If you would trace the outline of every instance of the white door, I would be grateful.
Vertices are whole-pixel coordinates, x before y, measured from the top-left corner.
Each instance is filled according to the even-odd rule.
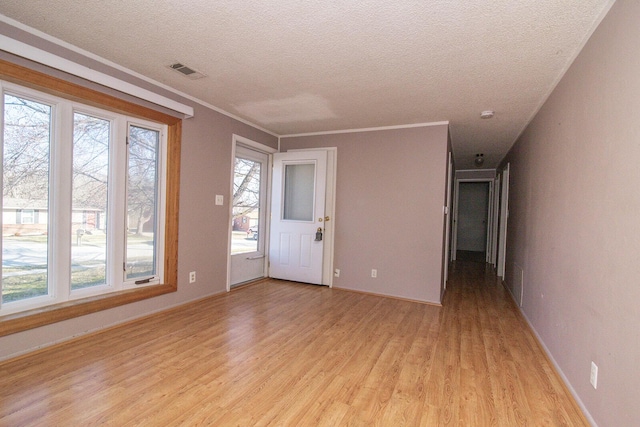
[[[501,202],[500,213],[498,258],[497,273],[498,276],[504,278],[505,273],[506,255],[507,233],[507,225],[509,213],[508,200],[509,202],[509,185],[510,165],[508,162],[502,173]]]
[[[327,162],[327,151],[310,151],[275,153],[273,159],[272,203],[269,256],[270,267],[269,272],[270,277],[314,284],[323,284],[323,264],[325,205]]]
[[[493,185],[494,190],[492,204],[493,202],[493,211],[492,232],[491,237],[492,245],[491,258],[490,262],[495,268],[497,264],[498,244],[498,230],[500,206],[500,198],[501,180],[501,176],[497,175]]]
[[[269,158],[267,154],[243,145],[237,144],[235,150],[232,201],[232,224],[230,248],[230,274],[229,281],[232,286],[260,278],[265,276],[265,244],[267,187]]]
[[[494,218],[493,204],[494,192],[494,185],[493,181],[488,182],[489,189],[488,200],[487,199],[488,204],[487,211],[488,209],[487,222],[486,243],[485,252],[486,256],[485,261],[487,263],[491,263],[493,247],[492,242],[492,233]]]

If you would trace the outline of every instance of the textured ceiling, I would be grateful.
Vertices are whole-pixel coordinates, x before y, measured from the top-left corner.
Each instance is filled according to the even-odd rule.
[[[439,0],[279,1],[207,0],[144,0],[128,1],[104,0],[3,0],[0,7],[1,14],[167,85],[281,135],[443,121],[449,121],[457,169],[471,168],[475,153],[484,152],[487,167],[495,167],[551,91],[614,0]],[[205,74],[206,78],[192,81],[165,67],[177,60]],[[496,110],[494,119],[480,120],[482,110]]]

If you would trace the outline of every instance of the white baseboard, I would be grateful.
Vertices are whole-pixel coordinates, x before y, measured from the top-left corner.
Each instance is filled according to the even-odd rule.
[[[559,375],[565,386],[569,391],[585,417],[590,424],[594,427],[598,427],[597,424],[587,409],[577,393],[554,358],[552,354],[539,335],[520,305],[518,303],[515,297],[503,279],[502,284],[505,289],[506,289],[516,305],[516,306],[527,323],[528,326],[534,335],[539,345],[543,350],[549,360],[552,364],[557,374]]]

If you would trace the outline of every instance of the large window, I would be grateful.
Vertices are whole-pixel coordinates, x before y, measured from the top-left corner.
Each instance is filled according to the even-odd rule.
[[[120,114],[60,98],[9,83],[0,83],[2,88],[2,270],[0,316],[52,305],[163,283],[167,155],[167,125]]]

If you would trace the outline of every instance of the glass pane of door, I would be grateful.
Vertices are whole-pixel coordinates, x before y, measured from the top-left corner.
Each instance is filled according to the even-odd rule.
[[[128,231],[126,237],[126,279],[155,276],[156,272],[156,223],[158,199],[158,155],[160,136],[159,131],[131,125],[129,129],[128,172],[127,189],[127,227]]]
[[[2,195],[3,218],[2,229],[2,302],[8,303],[48,294],[48,228],[50,157],[52,110],[51,106],[5,93],[4,100],[3,190]]]
[[[107,251],[106,226],[109,159],[110,121],[75,112],[74,119],[72,198],[72,230],[71,290],[106,284],[106,265]]]
[[[260,161],[243,158],[239,156],[235,158],[234,179],[234,186],[232,218],[233,223],[232,232],[231,254],[254,252],[258,250],[258,244],[261,237],[259,226],[260,226],[260,200],[262,164]]]
[[[315,164],[287,164],[285,167],[284,186],[283,203],[283,220],[306,221],[313,221],[315,182]]]

